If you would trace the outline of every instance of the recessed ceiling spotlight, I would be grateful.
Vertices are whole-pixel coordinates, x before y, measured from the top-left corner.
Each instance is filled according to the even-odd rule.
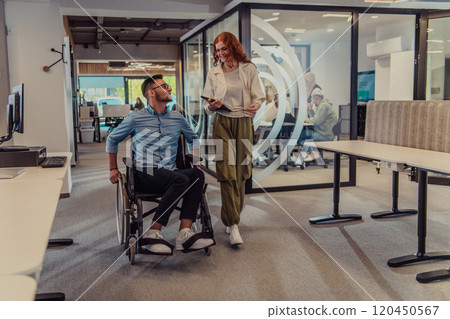
[[[325,13],[321,16],[325,18],[326,17],[337,17],[346,18],[351,17],[351,14],[347,14],[335,13]]]
[[[374,19],[376,19],[380,17],[377,15],[372,15],[371,18]]]
[[[307,30],[305,29],[297,29],[289,28],[285,28],[284,32],[289,33],[303,33]]]
[[[280,18],[278,17],[274,17],[270,18],[264,19],[265,22],[271,22],[276,21]]]
[[[258,39],[259,41],[263,41],[265,39],[263,37],[259,37]]]
[[[275,16],[279,16],[280,14],[280,12],[273,12],[272,15]]]
[[[326,32],[334,32],[334,29],[333,28],[329,28],[329,30],[328,28]]]
[[[295,38],[295,42],[296,40],[297,42],[302,40],[300,39],[302,38]]]
[[[193,53],[198,53],[198,51],[196,50],[194,50]]]

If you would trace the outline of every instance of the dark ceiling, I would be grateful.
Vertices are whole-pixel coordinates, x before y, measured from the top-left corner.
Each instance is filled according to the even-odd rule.
[[[172,19],[155,19],[131,18],[94,17],[95,21],[89,17],[83,16],[67,16],[68,24],[73,42],[80,45],[98,47],[103,44],[112,44],[116,42],[120,44],[133,44],[137,45],[144,44],[178,44],[181,39],[179,38],[204,20]]]

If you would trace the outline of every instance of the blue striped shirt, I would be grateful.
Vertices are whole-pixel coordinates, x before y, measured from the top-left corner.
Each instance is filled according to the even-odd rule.
[[[123,120],[121,124],[110,133],[107,139],[106,148],[106,153],[118,153],[118,144],[131,135],[131,139],[127,141],[132,146],[127,145],[127,158],[132,158],[129,153],[130,149],[134,152],[134,158],[136,167],[144,167],[163,168],[173,170],[176,168],[176,158],[178,147],[178,142],[181,132],[190,145],[194,144],[194,148],[198,148],[198,138],[189,125],[186,120],[179,112],[166,110],[159,115],[151,108],[149,107],[141,110],[132,112]]]

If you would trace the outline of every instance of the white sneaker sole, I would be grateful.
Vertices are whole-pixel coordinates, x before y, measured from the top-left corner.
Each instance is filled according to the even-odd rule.
[[[229,244],[232,246],[235,246],[243,244],[243,241],[233,241],[229,240]]]

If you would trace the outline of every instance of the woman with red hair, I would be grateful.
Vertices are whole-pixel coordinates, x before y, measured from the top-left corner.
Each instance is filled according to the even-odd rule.
[[[221,220],[226,227],[226,231],[230,234],[229,241],[230,245],[238,245],[243,243],[238,227],[240,220],[240,215],[244,205],[245,181],[251,177],[251,151],[247,148],[252,145],[254,133],[252,118],[266,99],[255,67],[244,52],[241,44],[235,36],[227,31],[217,35],[213,45],[214,67],[209,71],[204,89],[203,95],[209,98],[204,104],[205,111],[209,115],[216,113],[213,123],[213,139],[223,140],[223,158],[216,159],[216,167],[217,179],[220,184],[222,201]]]

